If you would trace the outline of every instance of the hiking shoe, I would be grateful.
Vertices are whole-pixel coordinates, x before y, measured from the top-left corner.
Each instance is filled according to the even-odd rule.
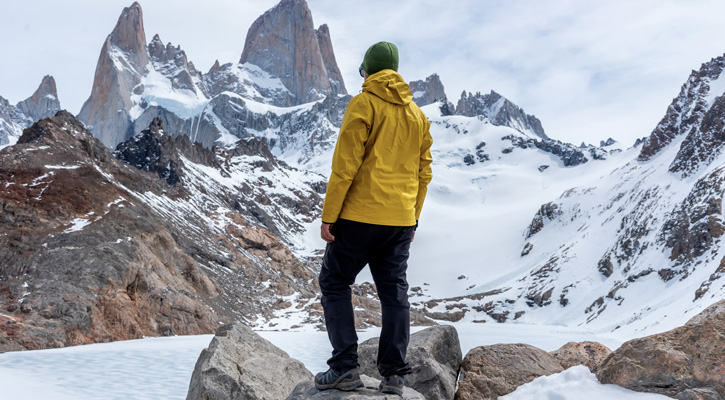
[[[393,375],[388,377],[384,377],[381,381],[379,388],[382,393],[391,394],[396,394],[402,396],[403,392],[404,384],[404,377],[397,375]]]
[[[321,391],[331,389],[336,389],[344,391],[351,391],[364,386],[362,381],[359,376],[359,368],[337,370],[330,368],[325,373],[321,372],[316,375],[314,380],[316,388]]]

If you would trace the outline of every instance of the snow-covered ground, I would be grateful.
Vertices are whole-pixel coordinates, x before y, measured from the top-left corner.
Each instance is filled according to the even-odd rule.
[[[3,399],[106,400],[124,399],[149,400],[185,399],[194,365],[202,349],[208,346],[213,335],[197,335],[146,339],[46,350],[0,353],[0,384]],[[511,323],[507,324],[456,324],[464,354],[473,347],[497,343],[528,343],[547,350],[554,350],[569,341],[595,340],[614,348],[622,344],[622,339],[612,335],[595,335],[587,331],[558,326],[528,325]],[[632,392],[613,385],[600,385],[586,367],[574,367],[562,373],[537,379],[504,398],[508,400],[536,399],[565,400],[580,399],[583,392],[589,400],[612,399],[629,400],[668,399],[664,396]],[[313,331],[290,332],[276,331],[261,331],[261,335],[294,357],[304,362],[309,370],[316,372],[326,369],[325,361],[331,350],[326,333]],[[359,333],[360,341],[377,336],[380,332],[374,329]]]

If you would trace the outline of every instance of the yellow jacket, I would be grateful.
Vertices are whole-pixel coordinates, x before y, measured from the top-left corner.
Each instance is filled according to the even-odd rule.
[[[418,106],[412,100],[412,95],[408,85],[397,72],[387,69],[371,75],[363,85],[363,92],[350,101],[345,112],[333,157],[332,168],[322,214],[322,222],[333,223],[339,218],[372,224],[394,226],[411,226],[417,223],[432,175],[430,148],[433,141],[429,131],[430,123]]]

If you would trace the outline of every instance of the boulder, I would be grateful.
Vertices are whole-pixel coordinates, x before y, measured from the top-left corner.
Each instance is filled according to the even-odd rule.
[[[320,391],[316,389],[313,381],[306,381],[299,384],[287,398],[287,400],[334,400],[339,399],[354,400],[379,399],[400,400],[401,396],[390,394],[383,394],[378,389],[381,380],[364,375],[360,375],[365,387],[357,390],[346,392],[345,391],[333,390]],[[420,393],[406,386],[403,392],[402,399],[407,400],[427,400]]]
[[[414,372],[406,376],[406,386],[410,387],[425,395],[428,400],[441,399],[454,399],[458,371],[462,358],[460,343],[456,329],[450,325],[437,325],[412,334],[409,341],[407,360]],[[381,378],[376,366],[379,338],[372,338],[360,344],[358,351],[361,373],[377,378]]]
[[[596,373],[609,355],[612,353],[612,350],[600,343],[587,341],[583,342],[569,342],[557,350],[549,353],[561,364],[565,370],[573,366],[582,365],[588,367],[591,372]]]
[[[474,399],[479,400],[495,399],[512,392],[518,387],[531,381],[538,377],[562,372],[563,368],[555,358],[545,351],[530,345],[522,344],[499,344],[495,345],[477,347],[469,351],[462,363],[458,389],[455,398],[462,400]]]
[[[218,329],[208,348],[203,350],[194,368],[186,400],[201,400],[258,399],[262,400],[283,399],[301,382],[313,379],[313,375],[307,370],[301,362],[291,358],[285,353],[241,323],[237,323],[224,326]]]
[[[725,300],[721,300],[691,319],[683,326],[670,331],[626,342],[607,359],[596,375],[602,383],[613,383],[631,390],[661,394],[682,400],[699,399],[725,399]]]

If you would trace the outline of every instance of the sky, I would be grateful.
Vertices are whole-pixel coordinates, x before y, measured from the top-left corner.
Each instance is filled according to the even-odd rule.
[[[725,2],[718,0],[467,0],[451,1],[429,0],[368,0],[361,2],[330,0],[307,0],[315,25],[328,24],[336,57],[349,93],[358,94],[362,80],[356,71],[368,46],[383,39],[398,45],[401,59],[399,71],[406,81],[422,79],[437,72],[451,101],[456,104],[462,91],[487,93],[493,89],[540,119],[548,137],[577,144],[583,142],[596,144],[610,137],[629,145],[639,138],[650,134],[693,69],[725,52]],[[2,1],[0,12],[0,95],[14,104],[30,96],[47,73],[55,77],[62,106],[76,115],[90,94],[96,64],[102,44],[130,0],[65,0]],[[278,0],[141,0],[147,41],[157,32],[163,41],[180,45],[197,68],[205,73],[217,59],[222,63],[239,61],[248,28],[257,17],[276,4]]]

